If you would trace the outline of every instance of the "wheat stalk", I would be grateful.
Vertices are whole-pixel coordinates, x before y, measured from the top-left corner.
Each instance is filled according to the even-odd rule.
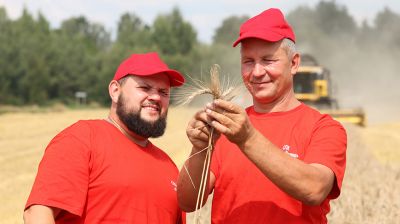
[[[211,67],[210,72],[210,80],[211,81],[207,82],[189,77],[192,81],[194,85],[189,85],[186,89],[184,88],[177,96],[181,98],[179,104],[183,105],[192,102],[196,96],[207,94],[211,95],[213,98],[213,100],[218,99],[228,100],[229,101],[234,98],[238,94],[241,87],[238,82],[231,82],[231,79],[223,79],[222,85],[220,80],[219,71],[220,67],[216,64]],[[197,197],[196,206],[194,217],[195,223],[199,223],[200,219],[200,214],[199,210],[202,206],[202,199],[204,198],[207,182],[208,176],[211,160],[211,153],[213,149],[212,141],[214,133],[214,128],[211,129],[208,145],[206,148],[192,155],[187,159],[189,159],[203,151],[206,150],[206,155],[205,160],[203,166],[201,179]],[[186,171],[195,190],[196,188],[193,181],[188,169],[184,163],[185,172]]]

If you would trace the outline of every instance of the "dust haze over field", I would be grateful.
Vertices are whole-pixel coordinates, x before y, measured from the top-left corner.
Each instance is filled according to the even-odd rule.
[[[323,66],[331,71],[334,94],[342,108],[363,108],[366,113],[368,123],[394,122],[400,120],[400,87],[400,76],[397,68],[399,63],[400,53],[400,15],[386,8],[377,14],[372,22],[368,23],[357,24],[353,18],[344,7],[337,5],[332,2],[320,2],[315,8],[301,7],[289,13],[288,18],[294,28],[297,38],[297,47],[300,52],[310,54]]]
[[[331,72],[331,77],[334,89],[334,95],[337,99],[341,108],[363,108],[366,113],[368,123],[375,123],[400,121],[400,75],[397,68],[398,64],[397,57],[389,50],[390,46],[386,46],[379,49],[372,48],[368,49],[342,49],[334,51],[330,54],[325,54],[323,58],[317,58],[321,65],[327,67]]]

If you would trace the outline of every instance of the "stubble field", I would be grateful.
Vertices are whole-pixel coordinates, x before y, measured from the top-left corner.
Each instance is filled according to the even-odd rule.
[[[346,125],[349,140],[348,149],[348,162],[341,197],[337,200],[331,203],[332,209],[329,215],[329,223],[336,224],[367,223],[400,223],[400,122],[392,123],[376,124],[363,128],[350,125]],[[60,131],[69,125],[80,119],[104,119],[108,113],[108,109],[88,109],[84,110],[66,110],[58,112],[26,113],[27,112],[0,114],[0,222],[5,224],[22,223],[23,208],[29,193],[37,171],[37,167],[47,143]],[[194,109],[176,108],[170,108],[167,131],[163,137],[151,141],[166,151],[176,163],[178,167],[182,165],[190,150],[190,146],[185,134],[186,124],[195,111]],[[207,211],[204,212],[202,219],[207,220]]]

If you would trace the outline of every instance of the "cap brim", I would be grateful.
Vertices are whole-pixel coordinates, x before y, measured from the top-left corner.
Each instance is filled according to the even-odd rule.
[[[255,38],[271,42],[276,42],[280,40],[284,39],[284,37],[283,35],[272,32],[247,32],[246,34],[241,36],[234,42],[232,46],[235,47],[242,41],[245,39],[251,38]]]
[[[172,87],[176,87],[180,86],[184,84],[185,80],[182,74],[175,70],[165,70],[167,71],[163,71],[169,76],[170,82]]]
[[[185,79],[182,74],[181,75],[178,71],[170,69],[154,69],[156,70],[139,71],[131,72],[127,72],[127,74],[141,76],[149,76],[158,74],[163,73],[167,75],[170,80],[170,83],[171,87],[177,87],[183,85],[185,81]],[[124,77],[123,75],[121,78]]]

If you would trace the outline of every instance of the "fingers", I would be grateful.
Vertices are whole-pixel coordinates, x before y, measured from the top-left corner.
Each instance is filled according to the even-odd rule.
[[[210,131],[209,133],[209,131],[206,126],[203,128],[188,128],[187,133],[187,134],[190,139],[202,141],[208,141]]]
[[[199,113],[198,111],[190,122],[189,121],[188,128],[186,129],[194,131],[194,133],[196,133],[201,134],[199,133],[209,134],[208,126],[209,120],[210,119],[206,114],[204,111],[199,111]]]
[[[190,122],[187,129],[187,134],[190,140],[194,146],[198,147],[203,146],[207,144],[211,133],[211,127],[215,128],[216,133],[225,135],[230,140],[235,142],[246,136],[248,129],[249,124],[248,120],[247,115],[243,109],[239,106],[227,101],[221,100],[215,100],[213,103],[207,104],[205,109],[197,112],[193,118]],[[219,135],[215,139],[218,139]]]
[[[210,109],[206,109],[207,116],[208,115],[212,120],[210,123],[211,126],[215,128],[218,132],[225,134],[229,133],[229,129],[228,127],[232,121],[229,117],[224,114],[214,111]]]
[[[234,103],[227,101],[219,99],[215,100],[214,101],[212,104],[212,107],[216,109],[230,113],[237,114],[237,113],[241,113],[242,109],[240,106],[234,104]]]
[[[245,111],[239,106],[233,103],[226,101],[218,99],[213,102],[206,105],[206,109],[209,109],[224,115],[228,117],[232,120],[235,120],[238,115],[245,115]]]
[[[186,132],[189,139],[194,147],[199,149],[202,148],[206,147],[208,145],[208,141],[210,134],[210,126],[207,124],[210,122],[210,118],[207,115],[204,110],[197,112],[189,123]]]
[[[228,140],[236,144],[244,142],[252,132],[253,128],[244,109],[239,106],[227,101],[221,100],[215,100],[212,104],[208,104],[206,108],[206,113],[210,118],[212,120],[210,124],[220,133],[226,136]]]
[[[238,106],[230,102],[222,100],[215,100],[214,102],[207,105],[205,110],[211,121],[211,125],[219,132],[226,135],[231,133],[233,128],[238,125],[237,121],[241,120],[242,109]]]
[[[201,110],[199,111],[195,114],[194,119],[199,122],[197,126],[193,128],[199,128],[209,125],[212,120],[207,114],[205,111],[206,110]]]

